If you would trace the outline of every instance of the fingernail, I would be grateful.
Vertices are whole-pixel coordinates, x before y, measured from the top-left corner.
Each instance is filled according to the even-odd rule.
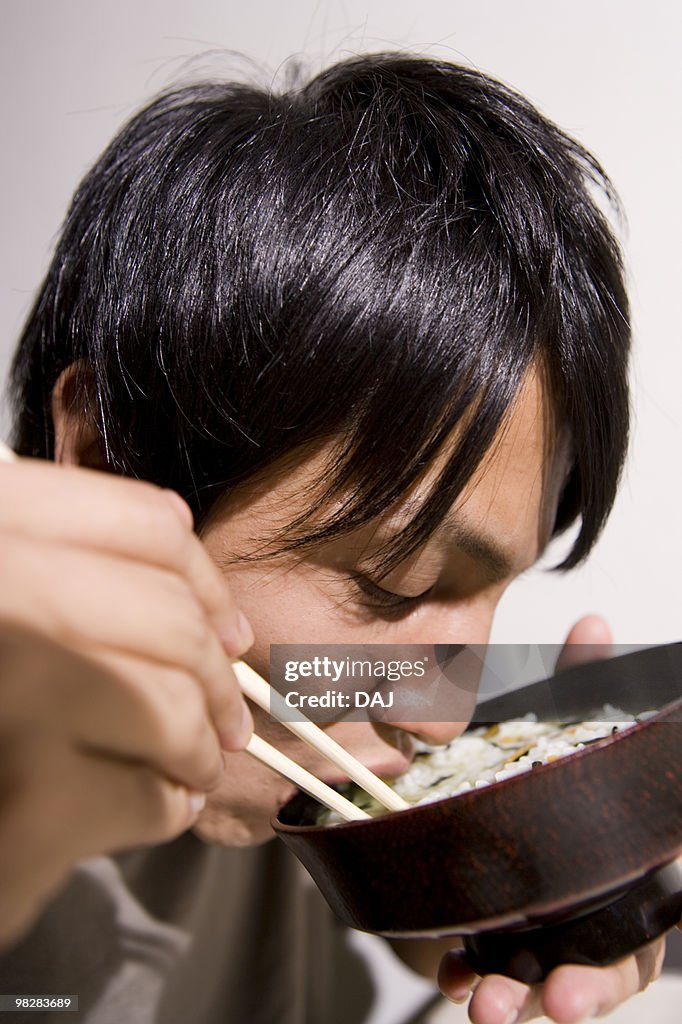
[[[191,793],[189,801],[193,813],[198,814],[204,807],[206,803],[206,795],[201,793]]]
[[[469,996],[468,990],[465,994],[453,994],[448,997],[452,1000],[451,1001],[459,1005],[464,1004],[467,1000]]]
[[[514,1024],[518,1020],[519,1012],[515,1009],[511,1009],[508,1015],[505,1019],[504,1024]]]
[[[234,657],[241,657],[254,643],[254,634],[244,612],[238,611],[236,616],[231,616],[229,621],[221,631],[222,641],[227,651]]]
[[[247,704],[243,701],[241,727],[241,739],[243,740],[243,744],[246,745],[254,731],[254,725],[252,716]]]
[[[240,751],[246,746],[254,730],[254,726],[252,716],[246,703],[242,700],[242,708],[240,725],[239,730],[231,729],[225,730],[221,730],[219,737],[222,748],[229,751]]]

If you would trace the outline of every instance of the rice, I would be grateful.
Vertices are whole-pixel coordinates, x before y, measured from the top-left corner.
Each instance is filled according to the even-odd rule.
[[[426,804],[488,786],[573,754],[587,745],[628,729],[655,712],[648,712],[636,717],[608,704],[596,713],[598,720],[565,723],[538,721],[535,715],[529,714],[522,719],[471,729],[445,746],[430,746],[420,742],[412,765],[404,774],[393,780],[386,780],[397,793],[413,805]],[[386,813],[385,809],[353,782],[339,787],[347,798],[374,817]],[[342,820],[336,813],[323,809],[317,817],[317,824],[337,824]]]

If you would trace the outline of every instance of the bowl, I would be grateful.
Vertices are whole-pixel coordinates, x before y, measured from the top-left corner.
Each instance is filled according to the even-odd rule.
[[[286,805],[272,824],[277,834],[306,867],[337,916],[350,927],[391,937],[464,936],[469,959],[478,973],[505,973],[524,981],[538,981],[559,962],[604,964],[616,960],[671,928],[682,916],[682,870],[676,860],[682,853],[682,771],[679,724],[682,719],[682,643],[650,648],[577,667],[477,706],[476,722],[500,722],[534,712],[541,718],[567,721],[591,714],[608,702],[632,714],[655,708],[656,713],[632,727],[590,745],[568,757],[480,789],[373,819],[326,827],[313,824],[320,805],[302,793]]]

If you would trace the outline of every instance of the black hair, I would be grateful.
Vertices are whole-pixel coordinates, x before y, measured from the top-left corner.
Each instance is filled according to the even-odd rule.
[[[53,456],[50,394],[61,371],[77,362],[84,394],[90,394],[111,469],[179,490],[202,521],[218,498],[289,453],[331,437],[341,442],[316,511],[342,495],[341,506],[314,525],[306,515],[287,538],[292,548],[366,524],[405,495],[448,443],[452,448],[430,493],[389,554],[403,558],[427,538],[460,493],[491,445],[530,368],[541,366],[555,419],[570,433],[574,461],[559,503],[555,533],[580,518],[580,531],[561,567],[572,567],[589,552],[613,503],[627,445],[629,327],[620,253],[596,193],[615,203],[610,184],[596,160],[513,90],[475,70],[426,58],[383,53],[348,60],[280,94],[237,82],[197,84],[169,91],[152,102],[123,128],[76,191],[51,267],[28,320],[13,367],[16,416],[14,443],[21,455]]]

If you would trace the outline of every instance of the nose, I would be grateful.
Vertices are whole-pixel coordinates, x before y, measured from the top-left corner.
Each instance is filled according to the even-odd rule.
[[[445,745],[463,733],[474,715],[479,685],[491,629],[495,606],[485,594],[479,600],[471,602],[468,609],[469,615],[463,620],[460,609],[447,609],[443,615],[434,614],[422,626],[431,636],[438,637],[440,642],[434,644],[435,662],[440,670],[440,685],[429,690],[429,704],[419,706],[418,715],[409,716],[409,703],[398,699],[398,708],[408,713],[399,715],[390,722],[395,728],[430,745]],[[466,643],[444,644],[443,638],[466,634]]]
[[[464,732],[468,725],[468,721],[460,721],[456,722],[396,722],[390,723],[396,728],[430,745],[438,746],[447,744]]]
[[[434,645],[435,659],[434,671],[430,675],[429,683],[422,688],[417,681],[413,687],[403,685],[400,692],[394,695],[394,713],[389,712],[391,725],[402,732],[435,746],[447,744],[464,732],[474,713],[482,664],[479,654],[464,645],[458,645],[456,655],[452,657],[442,656],[436,652],[446,650],[442,645]]]

